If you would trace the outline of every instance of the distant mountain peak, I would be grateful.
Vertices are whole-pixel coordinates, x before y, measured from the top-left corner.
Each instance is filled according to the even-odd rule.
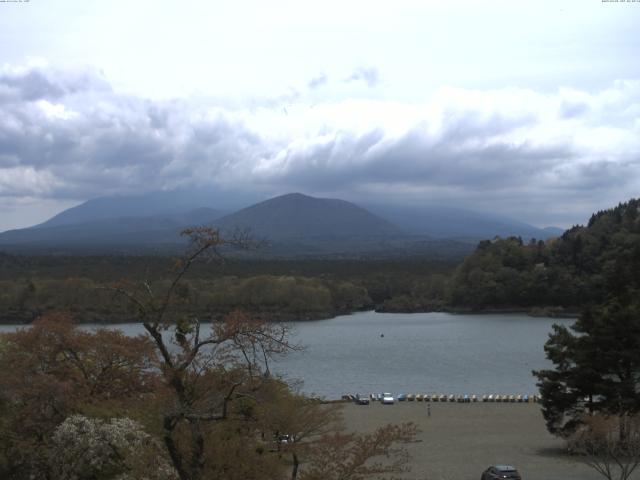
[[[342,200],[318,198],[298,193],[290,193],[269,199],[246,208],[218,220],[215,224],[223,229],[248,228],[255,234],[273,239],[315,237],[327,237],[382,236],[402,233],[399,227],[352,203]]]
[[[298,192],[293,192],[289,193],[274,197],[269,200],[282,199],[294,199],[292,200],[301,199],[318,199],[315,197],[313,197],[309,195]]]
[[[309,195],[297,192],[293,192],[276,196],[258,203],[258,204],[265,203],[297,202],[310,203],[319,203],[327,201],[336,202],[351,203],[343,200],[327,198],[316,197]]]

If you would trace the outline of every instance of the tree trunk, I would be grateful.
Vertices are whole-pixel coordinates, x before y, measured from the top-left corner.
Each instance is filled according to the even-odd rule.
[[[619,417],[619,436],[618,440],[621,447],[623,446],[627,439],[627,426],[628,428],[627,421],[627,415],[623,413]]]
[[[202,432],[201,426],[198,420],[190,421],[191,438],[192,436],[191,447],[193,448],[191,460],[191,480],[198,480],[200,479],[204,469],[204,438]]]
[[[171,417],[165,417],[164,422],[164,441],[172,463],[180,478],[180,480],[192,480],[189,474],[184,468],[182,455],[174,441],[172,434],[175,427]]]
[[[293,462],[293,467],[292,471],[291,480],[296,480],[297,478],[298,471],[299,465],[299,459],[296,452],[292,452]]]

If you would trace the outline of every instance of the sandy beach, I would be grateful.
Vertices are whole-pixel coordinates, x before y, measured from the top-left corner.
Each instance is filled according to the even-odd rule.
[[[343,410],[346,425],[349,430],[366,432],[388,423],[415,422],[421,430],[416,443],[409,445],[412,470],[402,478],[426,480],[478,480],[485,469],[492,464],[511,464],[519,470],[524,480],[594,480],[602,478],[598,474],[575,458],[563,453],[563,442],[547,432],[538,404],[500,403],[430,403],[431,416],[427,416],[427,402],[409,402],[397,402],[393,405],[381,405],[378,401],[366,406],[347,404]]]

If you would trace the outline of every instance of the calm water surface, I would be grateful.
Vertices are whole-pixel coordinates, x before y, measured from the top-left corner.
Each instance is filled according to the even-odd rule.
[[[395,393],[508,394],[535,393],[535,380],[530,371],[550,366],[544,355],[543,346],[553,323],[569,325],[573,320],[528,317],[520,314],[457,315],[442,313],[400,314],[363,312],[327,320],[308,322],[293,322],[294,341],[306,347],[303,352],[297,352],[277,361],[271,369],[291,380],[301,381],[303,392],[336,398],[345,393],[364,393],[388,391]],[[143,333],[143,328],[138,324],[117,325],[128,334]],[[13,331],[16,326],[0,325],[0,331]]]

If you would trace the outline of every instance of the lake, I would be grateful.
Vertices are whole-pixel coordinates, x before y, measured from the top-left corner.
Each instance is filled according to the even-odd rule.
[[[531,374],[532,370],[550,367],[544,355],[543,346],[553,323],[568,325],[574,320],[531,317],[521,314],[472,314],[426,313],[408,314],[362,312],[326,320],[290,323],[294,329],[294,341],[306,347],[304,351],[294,353],[276,362],[271,369],[289,379],[302,381],[301,391],[330,398],[337,398],[346,393],[366,393],[387,391],[395,393],[498,394],[531,394],[536,392],[535,379]],[[138,324],[114,325],[129,334],[143,333],[143,328]],[[0,331],[12,331],[16,326],[2,325]]]

